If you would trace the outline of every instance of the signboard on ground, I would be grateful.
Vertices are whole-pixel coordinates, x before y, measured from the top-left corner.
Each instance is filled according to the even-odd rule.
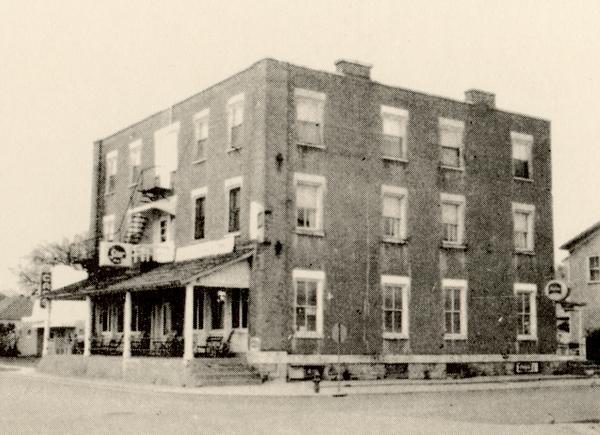
[[[515,365],[515,373],[520,374],[526,374],[539,373],[539,363],[537,362],[516,362]]]

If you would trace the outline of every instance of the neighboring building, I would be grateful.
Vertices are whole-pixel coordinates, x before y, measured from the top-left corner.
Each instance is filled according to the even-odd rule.
[[[339,60],[336,73],[324,72],[265,58],[247,69],[191,97],[95,143],[90,254],[81,258],[90,274],[89,280],[54,293],[51,298],[86,298],[90,312],[86,354],[113,352],[125,355],[183,355],[188,362],[217,336],[256,365],[325,366],[335,360],[336,344],[329,331],[339,321],[349,330],[342,351],[345,364],[407,365],[410,376],[437,376],[453,363],[488,363],[497,367],[520,361],[549,361],[556,357],[556,319],[553,303],[541,296],[544,284],[553,277],[553,241],[549,121],[496,109],[494,94],[476,90],[466,91],[466,101],[457,101],[377,83],[370,78],[370,66]]]
[[[22,328],[22,323],[21,318],[31,314],[33,304],[31,298],[21,295],[17,296],[9,297],[0,300],[0,354],[7,351],[9,348],[14,350],[16,348],[21,355],[26,350],[20,340],[20,336]]]
[[[50,325],[50,352],[60,354],[81,353],[84,334],[84,328],[86,313],[85,303],[81,301],[53,301]],[[43,334],[47,316],[47,309],[41,306],[39,298],[35,298],[33,302],[33,309],[28,316],[22,318],[19,339],[19,349],[21,355],[33,355],[42,356]]]
[[[566,272],[566,280],[570,289],[570,294],[566,301],[568,309],[564,314],[564,323],[569,322],[568,330],[575,336],[572,340],[584,344],[587,340],[585,356],[590,360],[600,361],[600,221],[565,243],[560,248],[568,251],[569,255],[564,261]],[[583,351],[585,346],[581,346]]]

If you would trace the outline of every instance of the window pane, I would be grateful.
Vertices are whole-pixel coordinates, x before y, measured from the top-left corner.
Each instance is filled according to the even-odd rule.
[[[589,258],[590,266],[590,268],[596,269],[600,267],[600,257],[595,256]]]
[[[317,303],[317,283],[313,281],[310,281],[306,283],[307,295],[307,305],[316,307]]]
[[[297,120],[302,121],[308,121],[316,124],[320,123],[320,108],[319,110],[320,101],[309,99],[311,98],[297,98],[296,103],[297,116]]]
[[[528,230],[528,213],[516,212],[514,214],[514,225],[515,231],[523,232],[527,232]]]
[[[231,147],[234,148],[240,148],[242,145],[242,124],[235,126],[231,126]]]
[[[401,212],[402,206],[401,208],[402,201],[400,197],[386,195],[383,199],[383,215],[386,217],[392,217],[401,218]]]
[[[394,332],[403,332],[402,329],[402,312],[400,311],[395,311],[394,314]]]
[[[440,143],[443,147],[447,147],[458,148],[462,145],[462,129],[441,128],[440,135]]]
[[[454,331],[452,330],[453,324],[453,314],[450,312],[446,312],[445,315],[445,332],[447,333],[451,333]]]
[[[306,320],[305,317],[305,311],[304,307],[297,307],[296,310],[296,330],[300,330],[304,329]]]
[[[384,135],[382,141],[383,139],[383,155],[390,157],[400,158],[404,157],[403,143],[404,141],[403,137],[400,137],[388,135]]]
[[[394,309],[394,299],[393,288],[385,285],[384,290],[384,308]]]
[[[402,293],[402,287],[397,286],[399,287],[393,287],[394,297],[394,308],[400,310],[404,309],[403,308]]]
[[[513,143],[513,158],[528,161],[530,158],[530,154],[531,148],[529,144],[522,142],[518,142],[518,141]]]
[[[297,127],[298,140],[300,143],[313,144],[322,144],[321,131],[320,123],[302,121],[298,121],[296,125]]]
[[[600,270],[594,269],[596,270],[590,270],[590,281],[599,281],[600,279]]]
[[[298,184],[297,189],[297,203],[298,207],[317,209],[317,204],[318,186],[302,184]]]
[[[391,311],[385,311],[384,316],[384,325],[385,331],[389,332],[393,332],[394,319],[393,312]]]
[[[529,178],[529,162],[526,160],[513,159],[513,165],[514,171],[513,175],[516,177],[523,178]]]
[[[442,222],[445,224],[452,224],[457,225],[459,221],[459,205],[451,203],[442,203]]]
[[[306,323],[307,321],[307,330],[310,331],[315,332],[316,330],[316,314],[307,314]]]
[[[230,233],[231,232],[238,231],[240,228],[240,187],[229,190],[229,225],[228,229]]]
[[[204,238],[205,217],[205,213],[204,209],[205,205],[205,197],[200,197],[195,200],[195,226],[194,239],[200,239]]]
[[[306,305],[306,285],[305,281],[297,281],[296,287],[297,291],[296,298],[296,303],[298,306],[302,306]]]
[[[460,152],[459,148],[446,147],[442,147],[442,165],[446,166],[455,167],[460,167]]]

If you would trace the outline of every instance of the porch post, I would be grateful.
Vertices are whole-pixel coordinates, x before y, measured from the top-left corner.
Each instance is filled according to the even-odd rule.
[[[91,355],[91,346],[92,330],[92,326],[93,310],[91,297],[88,295],[85,300],[86,304],[86,314],[84,330],[84,348],[83,355],[87,357]]]
[[[184,323],[184,361],[192,361],[194,356],[193,347],[193,323],[194,287],[192,283],[191,283],[186,286],[185,291]]]
[[[44,327],[43,343],[42,350],[42,356],[47,356],[49,349],[50,330],[51,312],[51,300],[46,298],[46,317]]]
[[[124,312],[123,337],[123,358],[131,358],[131,329],[132,311],[132,307],[131,292],[127,291],[125,294]]]

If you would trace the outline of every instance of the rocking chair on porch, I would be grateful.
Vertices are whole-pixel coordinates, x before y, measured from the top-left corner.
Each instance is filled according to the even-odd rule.
[[[230,355],[231,345],[231,340],[235,331],[236,330],[231,330],[226,340],[223,340],[222,336],[211,335],[207,338],[206,342],[205,351],[207,356],[212,357],[226,357]]]

